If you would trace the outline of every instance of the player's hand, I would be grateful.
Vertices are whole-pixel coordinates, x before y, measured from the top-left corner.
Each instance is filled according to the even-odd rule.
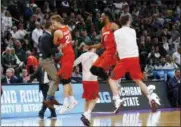
[[[61,51],[63,47],[62,45],[59,45],[58,50]]]
[[[60,60],[61,56],[62,58],[63,53],[59,52],[57,53],[55,53],[55,58],[56,60]]]
[[[65,46],[65,44],[60,44],[58,48],[60,52]]]

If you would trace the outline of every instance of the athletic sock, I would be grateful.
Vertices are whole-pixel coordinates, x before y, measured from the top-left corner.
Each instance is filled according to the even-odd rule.
[[[91,113],[92,112],[89,108],[87,111],[87,113]]]
[[[70,96],[70,102],[74,102],[75,100],[74,96]]]
[[[150,102],[151,100],[151,94],[148,94],[147,97]]]
[[[84,115],[86,118],[87,119],[90,121],[91,119],[91,113],[85,112],[84,111]]]
[[[67,106],[68,106],[69,102],[68,104],[68,97],[65,97],[64,100],[64,105]]]
[[[119,95],[115,95],[117,96],[113,96],[113,100],[118,101],[120,101],[121,100]]]

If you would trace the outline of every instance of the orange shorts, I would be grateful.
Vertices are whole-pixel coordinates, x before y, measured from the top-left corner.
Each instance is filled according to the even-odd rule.
[[[100,67],[104,69],[106,71],[110,70],[112,66],[113,67],[115,64],[116,66],[116,63],[118,60],[117,56],[110,53],[105,53],[107,52],[104,53],[97,59],[93,65],[93,66]]]
[[[98,82],[96,81],[84,81],[82,82],[83,84],[83,92],[84,90],[82,97],[83,98],[87,100],[92,100],[98,98],[98,94],[99,90]]]
[[[138,57],[134,57],[132,58],[126,58],[119,61],[115,67],[111,74],[111,78],[115,80],[117,80],[121,78],[125,75],[125,73],[129,72],[130,75],[133,80],[139,80],[143,79],[143,75],[141,71],[139,60],[139,58]]]
[[[75,57],[74,55],[64,55],[66,56],[62,56],[60,60],[59,59],[60,68],[57,73],[57,76],[59,76],[63,79],[70,79],[72,75],[73,68]]]

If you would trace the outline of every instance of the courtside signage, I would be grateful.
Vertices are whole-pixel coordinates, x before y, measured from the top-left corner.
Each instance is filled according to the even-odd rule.
[[[37,116],[40,109],[41,109],[43,97],[41,91],[40,93],[38,84],[28,84],[26,85],[8,85],[2,86],[3,90],[3,94],[1,98],[1,113],[2,118],[23,117],[32,117]],[[83,112],[84,107],[83,105],[82,92],[83,92],[81,84],[73,84],[74,94],[75,92],[75,97],[78,101],[79,102],[77,106],[71,111],[68,113],[78,113]],[[57,100],[61,103],[63,102],[63,92],[62,85],[59,85],[59,91],[57,91],[55,97],[56,95]],[[50,113],[48,109],[47,109],[46,114],[48,117]],[[57,113],[58,115],[58,110]]]
[[[123,110],[133,110],[146,109],[150,109],[147,98],[144,96],[140,88],[134,82],[130,81],[131,82],[122,82],[120,87],[119,92],[121,99],[124,99]],[[100,90],[99,94],[99,98],[97,102],[97,104],[94,110],[94,112],[111,112],[115,110],[114,104],[112,98],[112,93],[110,90],[110,86],[104,83],[99,85]],[[149,86],[150,90],[152,90],[158,95],[160,102],[161,106],[160,104],[159,108],[167,108],[171,107],[167,97],[167,90],[166,85],[164,82],[160,81],[146,81],[148,82],[144,82]]]

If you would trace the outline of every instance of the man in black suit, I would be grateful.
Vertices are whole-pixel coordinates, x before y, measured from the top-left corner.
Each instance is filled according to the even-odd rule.
[[[45,30],[43,34],[39,39],[39,48],[41,53],[40,58],[40,65],[42,66],[43,70],[45,70],[50,78],[50,85],[48,91],[46,100],[44,102],[45,105],[50,108],[54,108],[53,105],[61,105],[55,99],[54,95],[58,88],[58,84],[60,83],[60,80],[58,76],[56,76],[57,71],[53,57],[55,54],[59,52],[57,48],[57,47],[54,46],[53,41],[52,30],[53,30],[51,21],[47,21],[45,25]]]
[[[181,80],[181,76],[180,69],[176,69],[175,74],[175,76],[168,81],[168,91],[170,100],[172,105],[175,106],[180,106],[180,92]]]
[[[48,88],[49,90],[49,84],[48,86],[49,82],[48,77],[47,78],[47,73],[43,70],[41,66],[38,66],[34,67],[34,72],[31,76],[30,74],[30,80],[27,82],[30,83],[35,79],[37,79],[39,83],[39,89],[42,93],[43,97],[43,100],[46,100],[47,96]],[[44,114],[47,108],[47,106],[43,103],[40,111],[39,112],[39,116],[42,120],[44,118]],[[57,116],[55,110],[56,109],[49,108],[49,109],[51,113],[50,117],[47,118],[56,118]]]
[[[15,75],[14,77],[14,69],[12,68],[8,68],[6,71],[6,76],[1,79],[1,83],[4,84],[9,84],[18,83],[18,79]]]

